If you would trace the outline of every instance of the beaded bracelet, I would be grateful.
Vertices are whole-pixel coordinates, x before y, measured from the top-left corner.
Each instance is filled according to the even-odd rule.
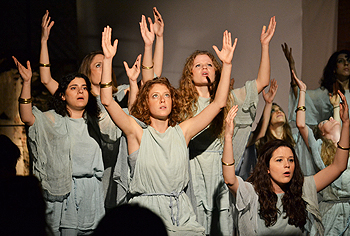
[[[50,67],[52,65],[50,64],[39,63],[39,66],[42,67]]]
[[[233,160],[233,163],[227,163],[221,160],[222,164],[222,165],[229,166],[233,166],[235,164],[235,160]]]
[[[302,106],[298,107],[295,111],[295,112],[300,111],[306,111],[306,107],[305,106]]]
[[[107,88],[112,86],[112,81],[109,82],[104,84],[101,84],[100,82],[100,88]]]
[[[343,150],[350,150],[350,146],[349,148],[342,147],[339,143],[338,141],[337,143],[337,147]]]
[[[24,98],[19,97],[18,102],[21,104],[27,104],[32,103],[32,98],[26,99],[22,99]]]

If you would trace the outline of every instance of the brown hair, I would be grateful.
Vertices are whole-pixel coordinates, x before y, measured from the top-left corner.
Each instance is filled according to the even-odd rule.
[[[78,72],[79,73],[86,75],[90,80],[91,83],[90,75],[91,77],[91,64],[93,60],[96,55],[104,55],[102,51],[93,51],[86,55],[82,61],[79,69]],[[118,91],[117,89],[117,85],[116,76],[112,68],[112,84],[113,88],[112,92],[114,93]]]
[[[141,88],[138,94],[135,102],[129,113],[149,126],[151,122],[150,118],[149,101],[148,103],[149,97],[149,92],[155,84],[161,84],[166,86],[169,90],[171,95],[172,103],[172,109],[169,115],[169,126],[174,126],[181,121],[180,116],[180,107],[182,107],[181,102],[179,98],[177,90],[171,85],[167,78],[164,77],[160,78],[155,78],[146,82]]]
[[[270,161],[275,150],[276,150],[280,147],[288,147],[292,151],[294,159],[295,167],[292,179],[290,181],[284,188],[284,195],[282,199],[283,210],[288,218],[288,224],[301,228],[303,230],[306,223],[307,216],[306,207],[306,203],[302,198],[302,189],[304,181],[304,177],[297,157],[293,146],[289,143],[283,140],[276,140],[278,139],[267,142],[261,149],[261,155],[259,155],[257,163],[251,176],[246,180],[252,183],[257,194],[260,205],[259,215],[265,222],[266,227],[272,226],[277,222],[278,210],[276,206],[277,200],[277,196],[274,191],[269,173],[268,172]]]
[[[184,66],[180,82],[179,91],[182,100],[183,106],[181,112],[181,118],[184,120],[188,119],[194,116],[198,108],[197,103],[199,95],[195,86],[192,80],[193,75],[192,71],[193,65],[195,58],[199,55],[206,55],[212,60],[215,70],[215,79],[210,92],[211,97],[210,101],[212,102],[214,100],[216,92],[220,79],[222,67],[220,63],[216,59],[212,53],[205,51],[195,50],[186,60],[185,66]],[[230,92],[226,107],[215,117],[211,123],[211,128],[216,136],[219,136],[222,140],[224,130],[225,118],[228,112],[233,104],[233,97]]]

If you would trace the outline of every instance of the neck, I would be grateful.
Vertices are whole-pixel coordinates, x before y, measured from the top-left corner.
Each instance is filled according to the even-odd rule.
[[[345,90],[349,90],[349,78],[347,77],[343,77],[337,76],[337,80],[342,86]]]
[[[154,128],[156,130],[161,133],[164,133],[167,129],[169,126],[169,119],[167,118],[166,120],[162,120],[151,117],[150,118],[151,122],[150,126]]]
[[[278,124],[273,124],[275,125],[270,124],[270,131],[272,134],[276,139],[282,139],[283,137],[284,132],[283,127],[283,123],[282,126],[279,122]]]
[[[68,112],[70,116],[70,118],[77,119],[82,118],[85,110],[73,110],[67,107]]]
[[[271,179],[272,184],[275,195],[276,194],[284,193],[285,192],[281,186],[276,183],[276,182]]]
[[[101,95],[100,94],[100,86],[99,85],[91,84],[91,93],[95,96]]]
[[[210,92],[208,86],[204,86],[204,85],[202,86],[195,86],[196,89],[200,97],[206,98],[210,98]]]

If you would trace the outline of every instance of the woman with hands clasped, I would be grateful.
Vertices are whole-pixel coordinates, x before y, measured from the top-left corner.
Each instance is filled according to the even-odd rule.
[[[29,61],[27,63],[27,68],[23,67],[13,56],[14,60],[23,79],[23,85],[19,101],[19,110],[21,119],[28,127],[28,139],[33,159],[33,173],[40,181],[43,189],[47,207],[47,220],[55,235],[77,235],[83,233],[91,233],[105,213],[103,192],[102,177],[104,170],[98,130],[95,125],[100,113],[95,97],[91,93],[91,85],[89,80],[84,74],[72,74],[65,76],[61,79],[50,103],[51,110],[44,112],[39,111],[36,107],[32,108],[31,87],[31,81],[32,73]]]
[[[323,235],[324,228],[321,223],[321,218],[318,208],[317,193],[333,182],[346,168],[348,160],[349,150],[349,116],[348,105],[345,99],[340,106],[340,116],[343,123],[339,140],[333,163],[320,171],[317,174],[306,177],[303,176],[300,166],[293,147],[287,142],[280,140],[274,140],[267,143],[261,148],[261,154],[258,158],[258,162],[251,176],[245,181],[235,175],[233,152],[232,147],[233,121],[235,110],[231,110],[226,121],[226,126],[224,150],[222,161],[224,179],[231,192],[234,197],[234,203],[239,215],[237,229],[240,235],[305,235],[309,233],[312,235]],[[304,112],[302,108],[297,112]]]
[[[312,130],[306,125],[305,120],[307,109],[305,102],[306,85],[302,81],[295,77],[295,82],[299,88],[299,98],[296,118],[297,120],[297,126],[304,140],[312,155],[311,157],[318,169],[322,170],[336,161],[335,156],[338,148],[347,150],[347,146],[342,146],[340,142],[342,126],[346,125],[343,120],[343,112],[344,106],[347,102],[345,96],[338,90],[339,95],[331,95],[330,98],[330,103],[335,107],[334,112],[334,118],[320,122],[316,128],[315,137]],[[350,174],[350,162],[348,158],[346,170],[337,179],[321,192],[322,200],[319,204],[322,217],[322,222],[325,227],[325,235],[347,235],[350,231],[349,227],[350,217],[350,204],[349,200],[350,196],[350,188],[349,184]],[[341,105],[339,97],[340,96],[343,102]],[[342,120],[342,125],[339,119],[341,118]]]
[[[194,213],[189,199],[184,192],[189,180],[187,147],[191,138],[207,126],[226,104],[230,81],[231,63],[235,47],[231,41],[231,34],[225,30],[223,38],[223,47],[221,51],[217,51],[218,56],[224,63],[221,81],[218,86],[218,91],[214,101],[197,116],[180,123],[179,114],[181,104],[177,92],[170,84],[166,78],[156,78],[145,83],[141,89],[130,113],[139,120],[146,124],[146,128],[142,128],[132,117],[127,115],[111,97],[110,76],[112,61],[117,49],[117,40],[111,45],[111,28],[107,26],[102,35],[102,47],[104,51],[103,70],[101,86],[101,99],[113,120],[126,135],[128,144],[129,160],[136,159],[129,190],[131,196],[130,203],[137,203],[149,208],[162,218],[170,235],[202,235],[205,229],[196,222]]]

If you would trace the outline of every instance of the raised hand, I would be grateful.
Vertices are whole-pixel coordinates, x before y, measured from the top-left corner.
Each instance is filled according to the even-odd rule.
[[[31,80],[32,76],[32,72],[31,68],[30,63],[31,62],[27,61],[27,68],[22,65],[13,55],[12,57],[24,82],[29,82]]]
[[[226,136],[232,137],[234,132],[234,122],[233,122],[235,117],[236,117],[238,109],[238,105],[236,105],[232,107],[228,113],[225,120],[226,123],[225,128],[225,136],[228,135]]]
[[[306,84],[299,79],[297,77],[294,72],[293,70],[292,72],[293,76],[293,80],[295,81],[298,86],[300,90],[300,91],[304,91],[305,92],[307,88]]]
[[[140,31],[145,44],[148,45],[152,45],[154,41],[155,37],[153,24],[151,18],[148,17],[148,20],[150,27],[149,31],[148,29],[146,19],[147,18],[143,15],[142,14],[140,25]]]
[[[153,10],[154,19],[153,30],[156,36],[161,37],[163,36],[164,28],[164,22],[161,15],[158,11],[156,7],[154,7]]]
[[[139,77],[140,71],[141,57],[141,53],[137,58],[132,68],[129,68],[129,67],[126,61],[123,62],[128,78],[132,81],[137,82],[137,78]]]
[[[118,39],[115,39],[115,40],[112,46],[111,42],[112,28],[109,27],[109,26],[105,26],[107,27],[104,27],[104,31],[102,33],[102,47],[104,55],[106,59],[110,59],[114,57],[117,51]]]
[[[338,93],[342,101],[340,104],[340,117],[343,123],[345,122],[349,122],[349,109],[348,104],[346,98],[341,92],[341,91],[338,90]]]
[[[220,60],[225,64],[231,64],[236,45],[237,45],[237,39],[236,37],[232,46],[232,44],[231,33],[226,30],[223,34],[223,46],[221,51],[216,47],[218,46],[213,45],[213,48],[215,51]]]
[[[292,50],[291,46],[290,49],[286,43],[282,44],[281,45],[282,49],[287,60],[290,66],[290,67],[295,65],[294,59],[292,55]],[[293,66],[292,70],[294,68]]]
[[[274,79],[270,81],[270,85],[269,90],[266,94],[264,90],[262,90],[263,97],[266,103],[272,103],[274,99],[277,92],[278,86],[277,81]]]
[[[41,28],[42,28],[41,39],[41,40],[46,41],[48,40],[50,33],[50,31],[53,25],[54,25],[54,21],[51,21],[51,17],[49,16],[49,12],[47,9],[46,12],[42,19]]]
[[[333,94],[329,93],[329,97],[330,103],[331,103],[333,107],[339,106],[340,102],[340,98],[339,94]]]
[[[275,16],[274,16],[272,17],[271,17],[269,25],[267,30],[266,31],[266,26],[263,26],[261,35],[260,40],[262,45],[268,45],[272,38],[274,34],[276,26]]]

